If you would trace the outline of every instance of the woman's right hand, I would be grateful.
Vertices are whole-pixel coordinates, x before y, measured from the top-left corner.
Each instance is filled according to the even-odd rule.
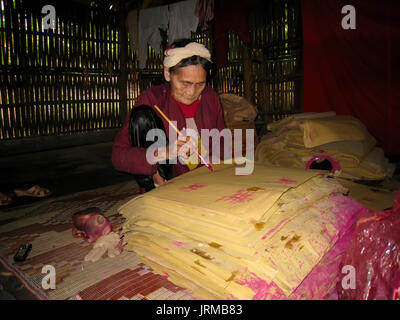
[[[189,136],[184,136],[186,137],[181,137],[167,146],[156,149],[154,156],[157,160],[158,161],[172,159],[178,158],[176,157],[180,156],[186,158],[190,156],[191,154],[191,150],[192,152],[194,147],[195,149],[194,142],[191,149],[189,145],[186,145],[191,141],[191,137]]]
[[[178,156],[183,156],[186,158],[190,156],[190,154],[191,148],[187,148],[186,144],[192,139],[188,136],[181,138],[170,144],[166,149],[166,153],[167,159],[174,159]]]

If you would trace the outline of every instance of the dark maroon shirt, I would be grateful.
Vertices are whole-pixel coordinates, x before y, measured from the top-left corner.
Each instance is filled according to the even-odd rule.
[[[146,148],[142,148],[132,147],[129,135],[129,125],[130,113],[129,113],[122,128],[117,135],[113,144],[112,157],[113,164],[116,170],[133,174],[153,175],[157,171],[157,166],[148,163],[146,159]],[[186,125],[185,117],[177,101],[171,96],[171,90],[169,85],[159,85],[151,88],[140,95],[136,101],[135,106],[144,104],[152,107],[156,104],[170,120],[177,122],[177,129],[182,130]],[[195,122],[200,135],[202,129],[218,129],[219,131],[226,128],[223,117],[223,113],[218,94],[212,88],[206,87],[202,93],[200,103],[194,116]],[[176,164],[174,165],[173,172],[174,177],[189,171],[188,166],[181,164],[178,159]],[[169,123],[160,115],[167,132],[167,137],[169,134]],[[223,148],[223,139],[221,139],[221,148]]]

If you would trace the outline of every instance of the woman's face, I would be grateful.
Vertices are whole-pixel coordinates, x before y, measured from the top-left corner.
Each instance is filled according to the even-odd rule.
[[[170,74],[169,69],[164,68],[164,74],[166,81],[170,82],[172,93],[175,99],[180,102],[184,104],[189,105],[196,101],[200,96],[206,85],[206,72],[201,65],[191,65],[185,67],[179,68],[174,72]]]

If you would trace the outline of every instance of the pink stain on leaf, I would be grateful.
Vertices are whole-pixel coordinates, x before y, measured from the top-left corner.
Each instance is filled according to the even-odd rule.
[[[277,225],[266,233],[261,239],[264,240],[270,235],[274,233],[276,231],[281,228],[281,226],[289,220],[291,219],[289,218],[287,218],[283,220]]]
[[[172,245],[178,246],[178,247],[183,245],[183,242],[175,241],[171,243],[174,244]]]
[[[254,194],[254,192],[249,192],[244,189],[240,189],[242,190],[239,190],[232,195],[229,196],[225,196],[217,200],[218,201],[224,201],[234,203],[242,203],[248,200],[252,200],[251,199]]]
[[[206,185],[198,183],[194,183],[196,184],[193,184],[180,188],[180,190],[187,191],[192,191],[200,189],[206,187]]]
[[[349,243],[352,238],[354,225],[357,220],[360,213],[368,209],[361,204],[352,199],[340,194],[331,194],[328,199],[315,205],[315,208],[321,210],[325,207],[329,207],[335,218],[331,222],[329,219],[322,223],[322,230],[326,230],[331,226],[330,230],[337,230],[330,236],[327,231],[323,233],[328,238],[331,248],[313,268],[299,286],[292,288],[292,293],[288,298],[283,292],[273,281],[269,283],[255,274],[245,271],[242,278],[233,280],[238,284],[249,288],[256,294],[251,298],[259,300],[269,299],[292,300],[305,299],[312,300],[331,299],[337,299],[337,293],[335,287],[338,277],[340,273],[339,265],[342,261],[342,257],[348,248]],[[278,228],[274,227],[262,238],[265,238]],[[299,268],[305,268],[302,261]],[[312,245],[319,246],[322,244],[313,243]],[[332,208],[332,201],[335,205]],[[284,220],[279,224],[284,224]],[[270,264],[274,263],[270,260]]]
[[[162,275],[162,278],[167,279],[169,278],[169,274],[167,272],[163,272],[164,275]]]
[[[272,281],[268,283],[264,280],[258,277],[255,273],[251,272],[250,274],[239,280],[234,281],[240,285],[245,286],[252,290],[255,294],[251,299],[255,300],[280,299],[283,294],[282,290]]]

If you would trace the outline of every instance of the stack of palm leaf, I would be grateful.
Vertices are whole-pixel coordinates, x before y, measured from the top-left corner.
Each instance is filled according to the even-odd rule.
[[[190,289],[201,299],[261,299],[322,298],[333,287],[337,274],[337,267],[346,245],[343,241],[350,233],[357,213],[365,207],[341,194],[347,191],[342,185],[318,171],[279,168],[255,163],[253,174],[241,176],[235,174],[236,164],[215,164],[213,173],[203,167],[171,180],[166,184],[128,202],[119,209],[126,219],[123,229],[127,243],[126,249],[136,252],[145,263],[177,285]]]
[[[332,112],[325,113],[307,113],[294,115],[282,120],[272,123],[267,126],[270,132],[262,138],[256,149],[255,159],[264,163],[299,168],[306,168],[312,160],[329,159],[338,165],[337,175],[343,178],[354,180],[381,180],[393,174],[394,166],[385,158],[383,150],[376,146],[376,140],[359,120],[351,116],[339,116]]]

